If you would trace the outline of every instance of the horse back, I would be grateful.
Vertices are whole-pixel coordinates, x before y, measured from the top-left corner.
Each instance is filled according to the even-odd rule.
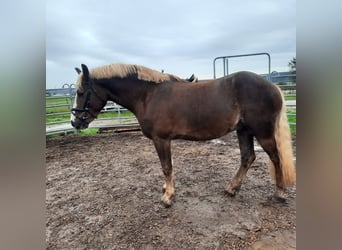
[[[268,81],[261,77],[250,72],[239,72],[229,76],[215,80],[204,82],[193,83],[173,82],[160,84],[153,92],[150,96],[149,100],[146,104],[144,115],[139,121],[145,134],[150,137],[156,134],[160,137],[177,138],[181,138],[195,140],[205,140],[219,137],[235,129],[238,124],[242,122],[252,122],[253,119],[257,119],[264,117],[265,113],[271,113],[278,108],[278,103],[272,99],[279,93]]]

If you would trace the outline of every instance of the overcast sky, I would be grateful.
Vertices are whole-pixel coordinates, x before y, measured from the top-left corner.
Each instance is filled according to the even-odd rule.
[[[286,71],[289,60],[296,56],[296,1],[239,0],[144,0],[47,0],[46,11],[46,88],[58,88],[67,83],[75,83],[77,75],[73,67],[79,67],[83,62],[90,68],[117,62],[142,65],[186,78],[194,73],[201,79],[213,78],[213,61],[214,57],[252,53],[267,52],[271,54],[271,71]],[[267,57],[260,56],[253,58],[235,59],[229,61],[229,71],[248,70],[260,73],[267,73]],[[217,63],[218,70],[222,68],[221,64]]]

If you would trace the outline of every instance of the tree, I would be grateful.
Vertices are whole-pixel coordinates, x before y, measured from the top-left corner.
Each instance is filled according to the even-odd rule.
[[[290,72],[292,73],[296,73],[296,57],[294,57],[294,58],[290,60],[288,64]]]

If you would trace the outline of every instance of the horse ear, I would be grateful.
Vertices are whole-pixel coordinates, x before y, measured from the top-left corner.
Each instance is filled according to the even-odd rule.
[[[193,73],[188,79],[185,79],[189,82],[193,82],[195,78],[195,77]]]
[[[82,68],[84,81],[88,82],[89,78],[89,72],[88,68],[85,64],[81,64],[81,66]]]
[[[79,68],[75,67],[76,72],[79,74],[81,73],[81,70]]]

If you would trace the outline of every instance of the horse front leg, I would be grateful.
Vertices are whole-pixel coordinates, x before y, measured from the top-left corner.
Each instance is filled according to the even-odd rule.
[[[162,168],[165,178],[165,183],[163,187],[164,193],[161,199],[161,200],[166,207],[170,207],[172,204],[172,199],[174,195],[174,179],[172,167],[171,154],[171,144],[170,140],[157,138],[153,138],[153,142],[154,144],[160,160]]]

